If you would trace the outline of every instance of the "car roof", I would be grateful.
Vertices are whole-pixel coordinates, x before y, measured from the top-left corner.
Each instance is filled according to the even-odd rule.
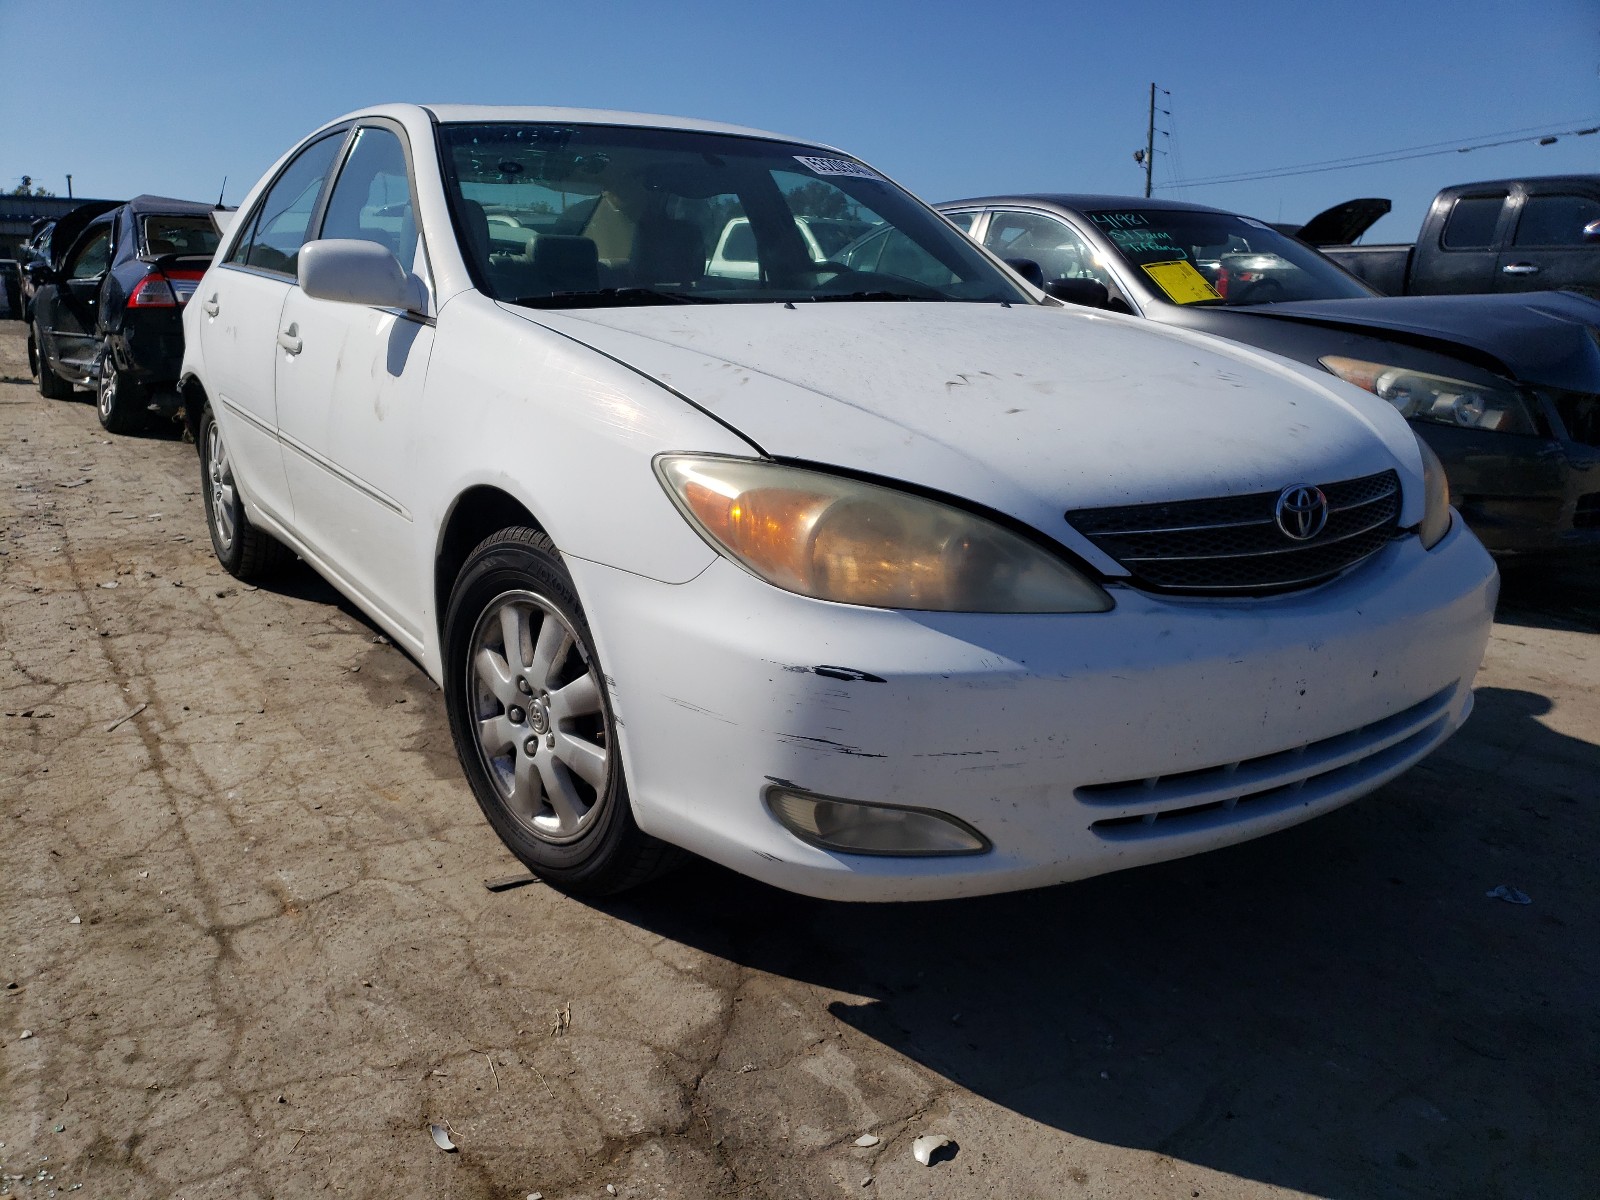
[[[1226,210],[1183,201],[1111,194],[1061,193],[1031,193],[998,195],[940,202],[933,207],[940,209],[1000,204],[1025,204],[1040,205],[1078,211],[1121,208],[1218,213],[1224,215],[1239,215]]]
[[[501,106],[454,104],[390,104],[348,114],[328,124],[333,125],[367,116],[387,116],[399,118],[415,113],[442,124],[465,123],[545,123],[613,125],[719,133],[831,148],[807,138],[799,138],[753,128],[695,118],[617,110],[551,106]]]
[[[209,204],[146,194],[142,194],[127,202],[126,207],[136,215],[156,214],[165,215],[207,215],[213,211],[213,206]]]

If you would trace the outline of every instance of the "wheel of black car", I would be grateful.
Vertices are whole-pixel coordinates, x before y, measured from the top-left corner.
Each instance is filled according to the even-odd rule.
[[[36,360],[39,392],[43,397],[51,399],[71,399],[74,393],[74,387],[67,381],[62,379],[50,366],[44,354],[44,343],[37,322],[32,327],[32,342],[35,348],[32,357]]]
[[[107,351],[102,354],[98,371],[97,394],[97,412],[100,423],[107,431],[117,434],[129,434],[144,428],[148,422],[146,408],[149,399],[146,389],[117,369],[113,356]]]
[[[503,530],[481,543],[468,558],[452,591],[445,622],[446,706],[457,753],[480,806],[492,827],[512,852],[545,882],[576,894],[605,895],[640,884],[670,865],[676,855],[668,846],[641,832],[634,821],[617,743],[615,717],[589,629],[570,578],[553,543],[537,530],[518,527]]]
[[[253,525],[246,514],[235,481],[231,461],[212,410],[208,406],[202,413],[197,440],[202,476],[202,493],[207,523],[215,555],[223,567],[235,577],[248,581],[264,578],[278,570],[292,558],[291,552],[281,543]]]

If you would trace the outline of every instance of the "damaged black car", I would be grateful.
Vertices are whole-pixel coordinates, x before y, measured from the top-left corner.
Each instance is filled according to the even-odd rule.
[[[157,418],[173,418],[182,405],[175,388],[183,353],[182,309],[193,294],[220,238],[209,205],[155,196],[141,196],[106,210],[80,209],[59,220],[53,233],[51,259],[30,263],[26,269],[34,285],[28,355],[42,396],[69,399],[77,388],[94,388],[100,424],[113,433],[133,433]]]
[[[1408,418],[1445,464],[1453,502],[1485,546],[1503,559],[1558,554],[1600,558],[1600,301],[1567,291],[1513,294],[1383,297],[1312,248],[1254,219],[1195,204],[1118,196],[1049,194],[985,197],[936,206],[1057,298],[1222,336],[1317,367],[1384,397]]]

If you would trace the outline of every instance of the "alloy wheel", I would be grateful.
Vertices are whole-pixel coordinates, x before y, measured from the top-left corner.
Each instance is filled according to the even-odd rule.
[[[560,844],[579,838],[599,814],[612,770],[612,749],[599,679],[575,630],[555,607],[534,592],[518,590],[499,595],[481,613],[471,637],[464,681],[482,762],[507,811],[539,840]]]

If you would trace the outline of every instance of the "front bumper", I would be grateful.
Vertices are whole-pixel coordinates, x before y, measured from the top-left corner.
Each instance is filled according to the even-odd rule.
[[[1403,537],[1342,578],[1298,594],[1245,600],[1170,599],[1117,587],[1111,613],[1058,616],[905,613],[826,604],[775,590],[721,559],[689,584],[667,585],[583,561],[570,562],[610,682],[637,820],[644,830],[774,885],[820,897],[857,900],[933,899],[1046,885],[1207,850],[1289,826],[1372,791],[1434,748],[1464,721],[1492,617],[1498,578],[1483,548],[1458,522],[1432,553]],[[774,781],[833,797],[941,810],[968,822],[994,844],[988,854],[951,858],[896,858],[834,853],[803,843],[778,824],[761,800]]]
[[[1413,422],[1413,428],[1426,439],[1444,464],[1454,504],[1485,547],[1497,556],[1552,555],[1600,556],[1600,449],[1570,440],[1454,428],[1430,422]]]

